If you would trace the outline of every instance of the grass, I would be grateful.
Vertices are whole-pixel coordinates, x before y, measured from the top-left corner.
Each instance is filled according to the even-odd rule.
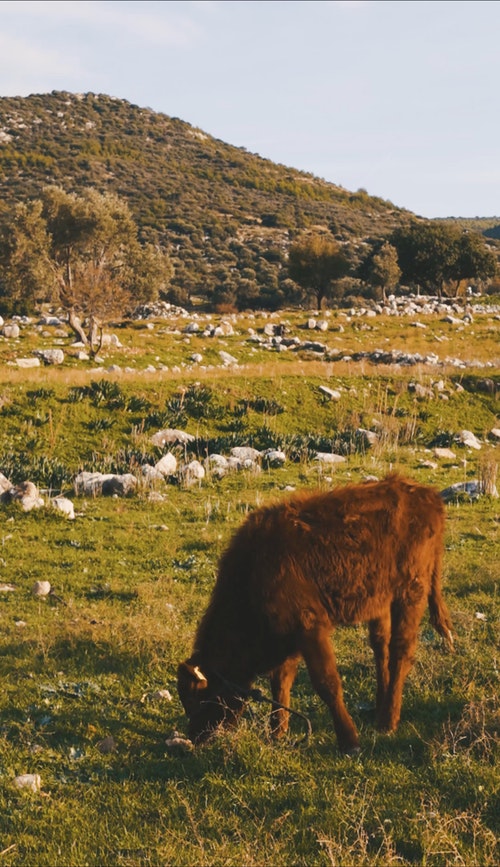
[[[432,456],[431,442],[468,427],[481,437],[498,424],[498,406],[493,395],[473,390],[455,391],[456,371],[405,370],[292,359],[285,354],[256,360],[243,369],[108,376],[70,367],[40,371],[1,367],[0,471],[17,482],[29,477],[43,487],[70,493],[72,475],[80,469],[133,468],[143,457],[153,462],[162,454],[151,445],[147,417],[183,411],[186,430],[199,436],[192,453],[201,457],[206,443],[284,441],[295,457],[282,468],[208,478],[198,487],[161,486],[162,500],[151,501],[145,488],[130,498],[74,499],[77,515],[75,522],[48,508],[25,514],[13,504],[0,506],[0,581],[16,588],[0,593],[0,669],[3,687],[0,705],[0,865],[23,865],[253,865],[495,865],[499,862],[498,689],[498,609],[500,548],[498,500],[485,497],[474,503],[464,498],[448,507],[444,589],[455,626],[457,653],[447,654],[425,617],[415,666],[406,685],[401,726],[395,736],[377,734],[373,726],[374,666],[363,626],[339,630],[334,638],[348,706],[361,732],[362,753],[354,759],[339,754],[329,716],[301,668],[293,694],[293,706],[311,719],[313,737],[302,743],[303,725],[294,719],[290,737],[276,745],[269,739],[265,707],[252,705],[238,729],[193,752],[172,752],[164,742],[175,731],[185,732],[185,719],[175,690],[176,664],[189,653],[196,624],[208,601],[218,558],[234,530],[252,508],[281,495],[285,487],[323,488],[394,468],[441,488],[485,473],[484,451],[476,453],[454,444],[457,459],[429,469],[420,463]],[[335,471],[320,471],[311,459],[312,450],[327,442],[346,447],[347,462]],[[450,400],[418,401],[407,388],[412,378],[426,384],[443,377]],[[480,358],[488,319],[476,318],[466,357]],[[378,444],[366,450],[351,435],[357,426],[381,430]],[[17,790],[13,778],[22,773],[40,773],[41,792]],[[50,580],[55,594],[41,601],[30,593],[36,580]],[[318,384],[343,389],[338,404],[323,400]],[[491,468],[498,456],[492,444],[486,462]],[[129,345],[143,358],[132,328]],[[369,346],[368,331],[358,335]]]

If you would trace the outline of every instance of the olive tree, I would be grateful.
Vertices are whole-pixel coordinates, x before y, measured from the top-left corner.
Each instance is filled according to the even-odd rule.
[[[140,245],[136,225],[127,204],[116,195],[89,189],[82,194],[68,193],[56,186],[43,189],[39,200],[20,204],[15,209],[11,220],[4,225],[0,241],[1,286],[4,297],[32,307],[42,302],[52,302],[67,311],[69,324],[82,341],[88,345],[92,354],[98,350],[98,335],[105,320],[122,315],[136,304],[157,299],[160,291],[165,289],[172,275],[172,267],[166,254],[152,245]]]
[[[349,269],[349,261],[344,251],[336,241],[325,236],[319,235],[308,235],[291,245],[289,252],[288,274],[290,278],[308,293],[315,295],[318,311],[322,306],[324,300],[330,297],[335,297],[337,281],[346,275]]]

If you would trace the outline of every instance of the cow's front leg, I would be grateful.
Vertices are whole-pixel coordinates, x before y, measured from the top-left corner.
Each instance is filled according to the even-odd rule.
[[[294,682],[300,657],[296,656],[289,658],[270,673],[270,682],[273,700],[288,707],[290,706],[290,696],[291,688]],[[271,730],[273,737],[280,738],[287,732],[289,724],[289,713],[282,708],[272,710],[270,719],[271,723]]]
[[[359,737],[355,726],[344,704],[342,686],[330,637],[330,629],[323,626],[318,626],[312,629],[305,631],[301,638],[300,648],[305,660],[313,686],[320,697],[328,707],[332,716],[340,750],[347,753],[359,751]]]

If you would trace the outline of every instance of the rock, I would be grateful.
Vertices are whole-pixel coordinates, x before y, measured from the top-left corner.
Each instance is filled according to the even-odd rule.
[[[446,503],[457,499],[460,494],[466,494],[472,499],[476,499],[485,493],[483,484],[478,480],[472,480],[472,481],[454,484],[440,492],[441,496]],[[498,492],[494,484],[487,495],[498,498]]]
[[[40,367],[40,359],[36,357],[32,358],[17,358],[16,361],[17,366],[23,369],[33,368]]]
[[[14,487],[10,490],[10,497],[12,500],[20,502],[24,512],[28,512],[36,508],[40,508],[44,506],[44,501],[39,492],[37,487],[30,481],[26,481]]]
[[[51,315],[45,315],[40,317],[38,321],[38,325],[46,327],[49,326],[59,327],[64,323],[61,319],[55,316]]]
[[[64,354],[63,350],[59,349],[44,349],[40,350],[34,350],[34,355],[42,360],[45,364],[50,365],[58,365],[63,363],[64,359]]]
[[[192,741],[183,737],[177,732],[173,732],[170,738],[166,739],[165,744],[169,752],[174,752],[187,753],[193,750],[194,746]]]
[[[230,452],[231,456],[235,458],[240,461],[245,461],[249,460],[253,462],[259,459],[261,455],[261,452],[251,447],[245,446],[241,446],[237,447],[233,447]]]
[[[198,460],[194,460],[189,463],[179,468],[178,476],[184,485],[191,486],[202,480],[205,476],[205,470],[202,464]]]
[[[317,452],[315,456],[314,460],[322,464],[331,465],[340,464],[346,462],[346,457],[337,454]]]
[[[50,500],[50,504],[55,508],[67,516],[71,520],[75,520],[75,515],[73,502],[69,499],[63,496],[59,496],[54,498]]]
[[[201,363],[203,360],[203,356],[199,353],[195,353],[190,356],[190,360],[194,363]]]
[[[208,472],[217,477],[220,478],[226,474],[229,469],[229,464],[227,459],[225,456],[218,454],[210,454],[205,461],[205,466]]]
[[[419,463],[422,468],[431,469],[431,470],[435,470],[438,468],[438,464],[436,462],[429,460],[421,460]]]
[[[42,580],[35,582],[32,588],[32,595],[38,598],[43,598],[47,597],[50,593],[52,588],[50,582],[46,580]]]
[[[102,341],[102,346],[110,346],[116,348],[122,348],[122,345],[117,335],[113,334],[104,334]]]
[[[104,480],[102,486],[102,494],[105,495],[127,496],[135,491],[138,481],[136,477],[132,474],[129,473],[121,475],[111,475],[111,477]]]
[[[144,481],[148,484],[153,484],[156,482],[164,482],[164,476],[162,472],[155,467],[150,465],[141,465],[141,471]]]
[[[435,396],[433,389],[423,386],[419,383],[412,382],[408,384],[408,391],[415,394],[419,399],[428,399],[432,400]]]
[[[195,322],[191,322],[186,325],[183,330],[183,333],[188,334],[194,334],[198,332],[199,332],[200,328],[199,324]]]
[[[19,789],[26,789],[35,793],[40,791],[41,787],[41,778],[39,774],[31,774],[27,773],[15,777],[14,781],[14,785]]]
[[[500,429],[498,428],[493,428],[490,432],[490,437],[492,437],[496,440],[500,440]]]
[[[242,459],[236,457],[231,455],[228,459],[228,469],[232,471],[251,470],[255,472],[260,472],[260,465],[250,458]]]
[[[332,389],[326,386],[320,385],[319,387],[319,391],[326,396],[330,398],[330,400],[337,401],[341,399],[342,394],[338,390]]]
[[[472,432],[467,430],[462,430],[458,435],[459,442],[465,446],[472,449],[477,450],[481,450],[482,447],[480,443]]]
[[[377,443],[379,439],[378,435],[374,432],[363,428],[357,428],[356,432],[364,441],[365,446],[369,447],[373,446]]]
[[[112,474],[102,474],[98,472],[91,472],[83,471],[75,477],[74,482],[75,494],[86,496],[110,495],[125,496],[134,491],[138,483],[136,477],[131,474],[118,475]]]
[[[0,592],[15,592],[16,588],[16,586],[12,584],[9,584],[4,583],[0,584]]]
[[[13,487],[12,483],[0,472],[0,497],[7,493],[9,494],[9,500],[10,498],[10,492]]]
[[[195,440],[194,436],[178,429],[167,429],[156,432],[151,438],[151,442],[155,445],[161,447],[167,444],[175,444],[173,443],[185,444]]]
[[[168,689],[160,689],[153,693],[151,697],[154,700],[161,701],[165,701],[169,702],[172,701],[172,696]]]
[[[177,459],[172,453],[168,452],[155,464],[154,469],[158,472],[164,477],[168,477],[174,475],[177,470]]]
[[[262,452],[262,460],[265,465],[269,467],[279,467],[283,466],[286,462],[286,456],[284,452],[280,450],[273,449],[269,449]]]
[[[306,326],[306,328],[310,330],[315,330],[317,325],[317,320],[313,318],[311,318],[307,321]]]
[[[456,454],[451,449],[443,447],[436,447],[433,451],[435,457],[440,459],[444,459],[453,460],[456,458]]]
[[[1,333],[5,338],[10,339],[17,339],[20,334],[20,329],[16,322],[10,325],[6,325],[2,328]]]
[[[237,359],[230,354],[222,350],[219,352],[219,356],[225,366],[237,365],[238,363]]]

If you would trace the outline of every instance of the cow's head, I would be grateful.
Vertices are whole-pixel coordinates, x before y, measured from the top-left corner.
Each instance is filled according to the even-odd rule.
[[[235,695],[218,675],[211,673],[205,673],[201,666],[194,664],[192,660],[187,660],[179,665],[177,683],[178,693],[189,720],[188,733],[190,739],[195,743],[203,743],[219,726],[230,727],[235,725],[244,708],[244,703],[242,699]]]

